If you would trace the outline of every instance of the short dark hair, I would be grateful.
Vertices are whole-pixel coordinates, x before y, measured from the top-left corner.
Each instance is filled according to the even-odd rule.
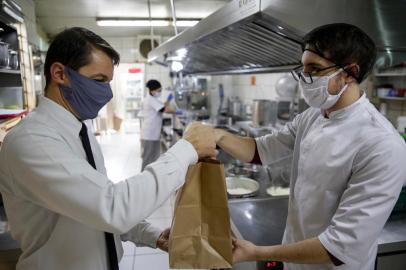
[[[152,79],[153,80],[149,80],[146,84],[146,86],[149,90],[150,91],[156,90],[160,88],[161,88],[161,83],[159,81]]]
[[[351,74],[359,83],[363,81],[368,73],[371,72],[376,60],[376,47],[374,41],[363,31],[359,28],[353,25],[344,23],[335,23],[321,26],[314,29],[307,34],[305,36],[303,40],[303,50],[307,44],[321,56],[329,60],[342,67],[352,63],[358,64],[360,68],[358,74]]]
[[[55,36],[51,43],[47,52],[44,68],[44,74],[46,78],[46,85],[45,89],[47,88],[51,80],[50,68],[53,63],[59,62],[66,66],[67,66],[76,71],[91,62],[90,54],[93,49],[98,49],[106,53],[113,61],[113,65],[118,65],[120,58],[119,53],[112,48],[108,42],[93,32],[87,29],[79,27],[75,27],[66,29]]]

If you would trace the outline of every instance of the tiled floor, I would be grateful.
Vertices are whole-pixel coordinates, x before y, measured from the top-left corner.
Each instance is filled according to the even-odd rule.
[[[140,172],[141,165],[139,129],[138,126],[132,126],[132,128],[126,128],[127,133],[105,134],[97,138],[100,144],[104,155],[108,176],[112,181],[117,182]],[[148,269],[159,270],[165,270],[169,269],[168,254],[158,249],[153,249],[145,247],[137,247],[136,249],[134,244],[129,242],[123,242],[124,252],[124,256],[120,263],[120,270],[144,270]],[[154,225],[162,229],[169,227],[171,223],[173,210],[173,205],[174,199],[171,198],[152,214],[147,220]]]

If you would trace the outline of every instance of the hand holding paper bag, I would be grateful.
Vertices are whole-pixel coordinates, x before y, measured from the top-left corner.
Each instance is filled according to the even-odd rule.
[[[230,221],[227,199],[224,171],[224,166],[219,161],[213,160],[206,160],[189,167],[185,184],[178,194],[175,205],[175,210],[169,242],[169,251],[170,267],[176,269],[197,269],[228,268],[232,268],[232,247]]]
[[[207,157],[216,157],[216,144],[214,130],[211,126],[202,124],[197,122],[194,122],[187,127],[183,136],[183,138],[192,144],[196,151],[199,157],[199,159]]]

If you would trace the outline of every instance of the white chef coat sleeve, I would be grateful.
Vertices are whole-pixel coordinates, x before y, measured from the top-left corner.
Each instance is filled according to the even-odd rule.
[[[354,161],[353,170],[346,189],[341,198],[338,208],[333,217],[331,223],[325,231],[319,235],[319,239],[324,247],[334,256],[352,269],[358,269],[368,257],[368,253],[377,240],[396,202],[406,178],[406,166],[403,164],[406,159],[406,152],[404,143],[396,138],[388,136],[379,143],[370,146],[358,153]]]
[[[264,165],[268,165],[281,159],[292,154],[295,142],[298,127],[302,114],[300,114],[295,117],[293,121],[288,123],[280,130],[274,131],[272,133],[255,139],[259,156],[262,164]]]
[[[164,202],[168,199],[170,195],[184,183],[185,176],[189,165],[197,162],[197,154],[192,145],[183,139],[179,141],[155,162],[151,164],[140,174],[115,184],[108,179],[105,175],[93,169],[84,157],[80,157],[68,147],[62,138],[50,132],[48,137],[44,136],[45,131],[41,131],[41,135],[35,134],[39,131],[30,131],[26,130],[23,136],[16,136],[7,145],[7,153],[10,166],[9,173],[15,186],[14,190],[22,198],[99,230],[120,234],[125,233],[147,217]]]
[[[120,237],[122,241],[130,241],[137,245],[138,246],[142,247],[143,246],[147,246],[152,248],[156,248],[157,246],[157,241],[159,237],[162,232],[162,230],[154,226],[148,222],[144,220],[139,223],[127,233],[121,235]]]
[[[160,99],[152,97],[152,98],[149,99],[149,105],[157,112],[163,109],[165,106],[164,104]]]

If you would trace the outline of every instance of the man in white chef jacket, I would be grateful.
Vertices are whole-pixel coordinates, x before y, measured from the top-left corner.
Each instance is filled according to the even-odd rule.
[[[359,28],[346,24],[332,24],[316,28],[305,36],[301,66],[292,71],[305,100],[311,107],[280,130],[268,135],[254,139],[232,135],[224,131],[216,130],[217,145],[236,158],[244,161],[260,163],[264,165],[271,164],[289,151],[293,156],[288,216],[282,245],[272,246],[257,246],[247,241],[239,240],[234,242],[234,262],[271,260],[284,262],[285,269],[309,270],[322,269],[373,270],[377,251],[377,239],[395,204],[406,178],[406,144],[387,119],[382,116],[370,102],[359,85],[374,66],[376,54],[374,42]]]
[[[109,83],[112,79],[114,66],[119,63],[119,55],[105,40],[85,28],[69,28],[57,35],[49,47],[45,63],[46,88],[44,97],[40,98],[38,107],[7,135],[0,151],[0,187],[12,235],[20,243],[22,252],[17,265],[17,270],[71,270],[118,269],[118,263],[123,253],[121,241],[132,241],[137,244],[167,250],[168,231],[162,232],[143,220],[168,199],[170,195],[183,184],[188,165],[196,163],[199,157],[211,156],[215,154],[214,130],[196,123],[185,132],[185,136],[155,162],[146,167],[142,173],[115,184],[107,178],[101,149],[82,121],[96,117],[98,112],[112,97]]]

